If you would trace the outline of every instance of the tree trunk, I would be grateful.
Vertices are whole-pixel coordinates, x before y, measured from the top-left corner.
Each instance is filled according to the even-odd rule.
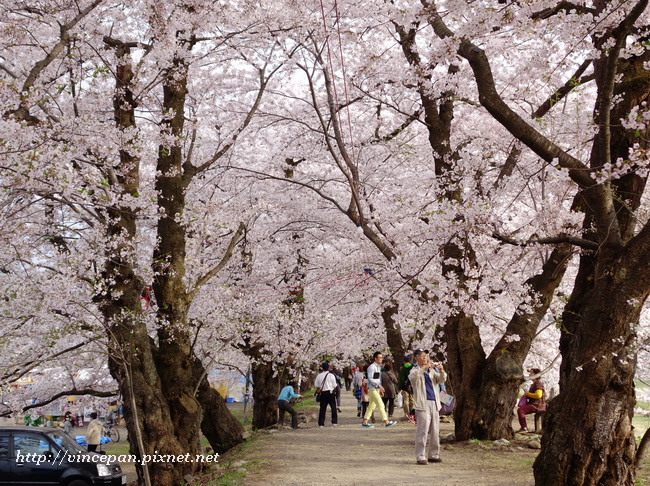
[[[405,346],[399,326],[395,320],[395,315],[397,315],[399,308],[399,304],[396,302],[390,302],[384,306],[381,313],[385,328],[388,346],[392,355],[393,361],[397,370],[403,362],[403,358],[406,353]]]
[[[107,290],[96,298],[106,320],[111,350],[109,354],[109,368],[113,377],[117,380],[124,402],[125,417],[131,441],[131,452],[140,458],[145,454],[182,454],[198,452],[198,447],[189,447],[189,442],[175,428],[175,423],[184,422],[184,418],[175,418],[170,411],[166,395],[173,392],[173,384],[166,384],[159,373],[155,347],[152,346],[142,314],[140,298],[144,285],[135,272],[135,266],[131,258],[134,242],[137,232],[137,213],[128,205],[124,207],[118,203],[107,208],[108,218],[106,233],[112,244],[107,245],[104,274]],[[129,55],[129,48],[120,42],[111,41],[110,45],[117,46],[117,54],[121,61],[116,70],[116,89],[114,99],[114,117],[118,127],[127,130],[135,127],[135,102],[130,88],[133,75]],[[193,463],[168,463],[152,462],[144,467],[136,465],[140,483],[151,485],[172,485],[181,483],[185,474],[193,471]],[[139,189],[139,160],[124,149],[120,149],[120,164],[113,174],[106,175],[117,195],[135,197]]]
[[[560,395],[551,402],[547,413],[541,452],[534,464],[536,485],[633,485],[635,472],[635,442],[631,423],[635,401],[633,380],[636,368],[635,327],[650,290],[650,228],[647,221],[637,234],[639,208],[647,180],[640,172],[631,172],[611,182],[611,193],[602,195],[590,188],[583,191],[585,214],[583,236],[599,243],[599,251],[582,256],[572,295],[563,314],[563,333],[560,340],[562,363],[560,371]],[[645,67],[650,55],[647,51],[637,56],[618,57],[619,50],[595,35],[593,43],[601,49],[601,55],[593,62],[598,94],[594,117],[599,130],[594,140],[589,165],[594,170],[605,164],[628,159],[630,150],[636,146],[647,151],[649,126],[642,130],[633,130],[617,122],[646,102],[650,87],[650,78]],[[612,32],[619,40],[616,46],[623,46],[633,22],[647,7],[647,1],[639,1],[630,9],[628,19]],[[607,7],[607,2],[595,2],[599,10]],[[614,217],[604,219],[614,207]]]
[[[253,387],[253,396],[254,400],[253,411],[253,419],[252,424],[254,428],[259,429],[265,428],[277,423],[278,415],[277,399],[279,394],[279,384],[278,379],[274,374],[274,370],[272,364],[263,362],[257,362],[252,365]]]
[[[593,290],[581,286],[577,286],[564,314],[567,331],[563,336],[562,349],[563,360],[560,379],[560,393],[550,404],[547,412],[541,452],[534,464],[536,485],[634,485],[635,443],[631,423],[635,401],[633,381],[636,367],[634,343],[635,335],[634,326],[638,321],[642,305],[648,295],[648,276],[644,280],[628,278],[623,281],[617,281],[624,273],[632,273],[627,266],[611,265],[611,271],[598,282]],[[636,298],[637,304],[629,303]]]
[[[210,386],[202,363],[198,358],[194,358],[193,374],[195,382],[199,384],[198,391],[196,396],[198,401],[202,408],[203,415],[203,419],[201,423],[201,430],[208,440],[214,452],[223,453],[242,442],[244,429],[240,422],[235,418],[227,407],[224,399],[215,389]]]
[[[541,273],[530,278],[527,282],[529,294],[535,303],[530,311],[528,305],[521,305],[514,313],[503,336],[486,359],[480,388],[478,393],[479,401],[475,416],[472,420],[471,433],[472,437],[482,440],[495,440],[501,438],[511,439],[515,436],[512,427],[513,411],[517,397],[517,388],[523,381],[522,367],[541,321],[548,310],[555,292],[561,282],[573,251],[571,245],[565,244],[553,250],[544,265]],[[519,336],[518,340],[509,339],[514,335]]]
[[[132,322],[120,322],[117,318],[113,320],[112,334],[115,338],[115,348],[109,360],[111,373],[118,383],[124,402],[124,414],[130,441],[130,453],[140,458],[147,454],[183,454],[194,451],[184,450],[184,446],[177,440],[172,418],[157,371],[154,357],[149,344],[150,339],[145,326]],[[140,464],[136,463],[139,484],[160,485],[175,485],[181,483],[185,474],[192,472],[194,466],[190,463],[179,463],[171,464],[151,462],[145,466],[146,470]],[[107,308],[108,312],[115,310],[120,314],[124,309],[118,305]]]
[[[472,421],[478,407],[479,393],[485,357],[478,330],[472,318],[464,315],[460,310],[457,316],[448,318],[443,330],[443,337],[446,344],[447,362],[445,367],[456,399],[456,406],[454,414],[456,440],[467,440],[472,438]]]

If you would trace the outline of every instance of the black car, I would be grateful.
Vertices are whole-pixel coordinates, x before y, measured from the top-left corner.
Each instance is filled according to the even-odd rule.
[[[53,428],[19,427],[1,427],[0,432],[0,485],[54,485],[67,486],[122,485],[126,484],[126,476],[118,464],[109,460],[109,456],[88,452],[72,438],[59,429]]]

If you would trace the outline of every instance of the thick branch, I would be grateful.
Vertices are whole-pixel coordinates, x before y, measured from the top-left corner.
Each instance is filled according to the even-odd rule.
[[[229,245],[227,249],[219,263],[196,281],[193,291],[188,293],[188,300],[191,301],[202,286],[221,271],[229,261],[239,240],[246,229],[245,223],[240,223],[238,229],[232,237]]]
[[[552,8],[548,8],[532,14],[530,18],[534,20],[541,19],[547,19],[561,12],[564,13],[574,11],[580,14],[595,14],[596,10],[592,8],[581,5],[576,4],[572,2],[562,0],[558,4],[558,5]]]
[[[494,231],[492,234],[493,237],[501,242],[516,246],[527,246],[535,244],[550,244],[554,245],[566,243],[586,249],[591,250],[597,250],[599,247],[598,243],[568,234],[561,233],[557,235],[543,238],[532,238],[526,241],[520,241]]]
[[[62,397],[69,396],[74,396],[87,395],[97,397],[112,397],[118,395],[118,390],[108,391],[99,391],[92,389],[79,389],[73,388],[72,390],[64,391],[58,393],[53,396],[49,399],[44,401],[40,401],[36,403],[27,406],[22,409],[23,412],[33,408],[38,408],[53,402]]]

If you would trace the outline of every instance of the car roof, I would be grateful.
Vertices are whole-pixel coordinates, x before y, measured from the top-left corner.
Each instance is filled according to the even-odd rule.
[[[51,432],[55,431],[62,432],[62,430],[58,428],[52,427],[41,427],[19,426],[1,426],[0,431],[18,431],[41,432]]]

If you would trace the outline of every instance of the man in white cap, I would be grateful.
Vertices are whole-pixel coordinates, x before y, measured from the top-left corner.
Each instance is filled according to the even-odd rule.
[[[446,382],[447,375],[441,363],[434,363],[429,360],[428,350],[416,349],[413,354],[418,366],[413,366],[409,374],[409,380],[412,385],[415,405],[416,421],[415,451],[417,464],[425,465],[429,462],[436,463],[442,462],[440,455],[439,428],[439,411],[441,407],[438,384]],[[427,457],[426,451],[427,439],[429,443],[429,452]]]

